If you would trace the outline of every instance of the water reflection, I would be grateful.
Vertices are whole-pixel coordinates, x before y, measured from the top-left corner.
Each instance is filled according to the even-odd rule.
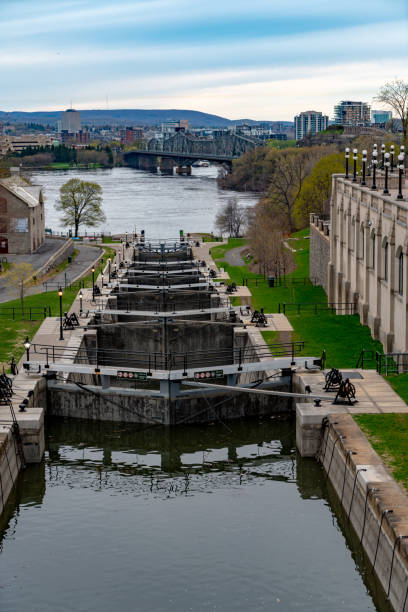
[[[47,422],[46,459],[41,465],[29,467],[21,477],[0,527],[0,609],[12,612],[25,608],[30,610],[119,612],[131,610],[176,612],[217,610],[241,612],[277,609],[281,611],[325,612],[329,609],[390,611],[381,591],[369,575],[365,559],[325,481],[317,462],[302,459],[296,454],[294,424],[273,419],[247,421],[203,427],[167,428],[53,419]]]

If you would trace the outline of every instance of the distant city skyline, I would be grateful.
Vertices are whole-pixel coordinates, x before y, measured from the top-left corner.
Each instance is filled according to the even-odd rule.
[[[279,120],[293,121],[293,117],[303,111],[312,108],[332,118],[334,106],[342,100],[361,100],[373,106],[373,98],[384,83],[398,77],[408,81],[408,5],[406,0],[359,0],[343,0],[341,6],[321,0],[292,0],[289,4],[271,0],[225,0],[221,3],[209,0],[204,4],[192,3],[188,0],[119,0],[114,4],[107,0],[60,0],[57,12],[51,0],[4,0],[1,4],[2,36],[0,40],[0,81],[2,85],[1,111],[64,110],[71,105],[78,110],[116,108],[165,109],[185,108],[220,115],[230,119]]]

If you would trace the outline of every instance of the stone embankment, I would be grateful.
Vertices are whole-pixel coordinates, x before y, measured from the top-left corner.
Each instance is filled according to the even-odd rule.
[[[352,370],[346,373],[355,387],[358,403],[353,405],[332,403],[337,391],[327,392],[328,398],[316,405],[309,402],[296,404],[296,441],[301,456],[313,457],[320,461],[340,501],[341,505],[361,544],[386,595],[397,612],[404,611],[408,589],[408,496],[394,480],[351,415],[361,413],[408,413],[408,407],[383,378],[374,370]],[[294,381],[297,390],[303,390],[308,386],[313,394],[324,394],[325,377],[323,372],[311,374],[300,374],[295,376]]]

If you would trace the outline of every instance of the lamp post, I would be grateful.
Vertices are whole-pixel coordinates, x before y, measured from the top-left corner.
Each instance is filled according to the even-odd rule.
[[[348,147],[346,147],[345,152],[345,164],[346,164],[345,168],[346,170],[345,179],[349,179],[349,156],[350,148]]]
[[[388,195],[389,194],[388,185],[388,173],[390,164],[389,159],[390,155],[387,151],[387,153],[385,153],[385,159],[384,163],[385,169],[385,181],[383,193],[384,195]]]
[[[122,258],[124,261],[125,257],[125,243],[123,240],[122,245]]]
[[[375,147],[372,153],[372,165],[373,169],[372,180],[372,184],[371,188],[372,190],[376,190],[377,189],[376,182],[376,169],[378,161],[377,158],[377,150]],[[376,147],[376,145],[373,146]]]
[[[355,147],[355,149],[353,149],[353,182],[357,182],[357,155],[358,151]]]
[[[381,165],[381,169],[384,170],[385,156],[385,144],[382,144],[381,147],[382,160]]]
[[[96,268],[92,267],[92,302],[95,303],[95,278],[94,280],[95,269]]]
[[[394,169],[394,145],[391,145],[390,149],[391,153],[391,159],[390,172],[393,173]]]
[[[61,286],[60,285],[58,292],[59,299],[60,315],[60,333],[59,340],[64,340],[63,333],[63,324],[62,301],[62,296],[63,294]]]
[[[83,295],[82,288],[79,292],[80,308],[80,310],[79,313],[81,317],[83,310]]]
[[[29,360],[29,353],[31,345],[30,341],[27,335],[25,342],[24,343],[24,347],[26,351],[26,358],[28,362]]]
[[[367,154],[367,150],[364,149],[362,152],[362,158],[363,168],[362,172],[363,172],[362,176],[362,180],[361,185],[366,185],[366,170]]]
[[[403,152],[398,155],[398,165],[399,175],[398,192],[397,199],[401,200],[403,199],[402,190],[402,179],[404,168],[404,154]]]
[[[111,280],[111,257],[109,257],[108,260],[108,281],[110,284]]]
[[[102,272],[101,274],[101,290],[103,289],[104,285],[104,276]]]

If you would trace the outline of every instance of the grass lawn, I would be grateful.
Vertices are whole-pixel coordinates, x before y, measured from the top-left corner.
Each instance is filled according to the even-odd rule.
[[[219,260],[223,258],[226,252],[234,248],[246,245],[246,239],[242,238],[229,238],[227,243],[211,248],[211,255],[214,260]],[[223,268],[223,265],[218,266]]]
[[[371,338],[371,334],[369,328],[360,324],[358,315],[337,315],[330,312],[321,312],[317,314],[302,311],[299,315],[295,312],[289,312],[287,316],[294,329],[291,340],[300,340],[305,342],[305,355],[319,357],[325,348],[327,356],[327,367],[354,368],[362,348],[382,351],[382,345]],[[302,303],[309,302],[314,303],[327,304],[327,297],[321,286],[303,285],[298,285],[294,287],[277,287],[269,288],[267,282],[262,282],[256,287],[249,281],[249,287],[251,291],[253,307],[257,309],[264,308],[266,313],[274,313],[278,312],[279,303]],[[293,255],[296,266],[294,271],[286,275],[286,279],[309,276],[309,230],[306,229],[293,234],[289,244],[296,251]],[[250,272],[247,266],[230,266],[226,261],[217,261],[217,265],[224,268],[229,274],[232,281],[241,286],[243,278],[253,279],[260,278],[260,275]],[[214,260],[224,257],[227,250],[245,244],[245,239],[238,239],[238,243],[230,239],[228,244],[211,248],[211,254]]]
[[[401,375],[392,374],[384,377],[392,387],[408,405],[408,374],[399,374]]]
[[[108,244],[119,243],[122,241],[118,240],[113,240],[109,237],[107,236],[103,236],[102,239],[102,243],[104,244]]]
[[[408,463],[406,459],[408,451],[408,414],[390,414],[370,414],[354,415],[355,420],[367,436],[373,447],[393,474],[394,478],[402,484],[408,492]]]
[[[5,319],[1,316],[0,321],[0,368],[3,364],[7,369],[13,354],[17,362],[20,359],[24,351],[23,343],[27,335],[31,340],[43,321],[14,321]],[[42,293],[26,297],[24,303],[24,308],[49,306],[51,309],[52,316],[59,316],[59,297],[56,290]],[[77,291],[71,291],[67,290],[63,292],[62,301],[63,312],[68,311],[77,295]],[[0,307],[12,307],[21,308],[21,304],[19,299],[15,299],[1,304]],[[103,247],[104,253],[103,258],[105,263],[108,257],[113,257],[115,252],[112,248]],[[91,273],[82,278],[86,287],[92,287],[92,273]],[[100,267],[98,266],[95,273],[95,277],[100,273]]]

